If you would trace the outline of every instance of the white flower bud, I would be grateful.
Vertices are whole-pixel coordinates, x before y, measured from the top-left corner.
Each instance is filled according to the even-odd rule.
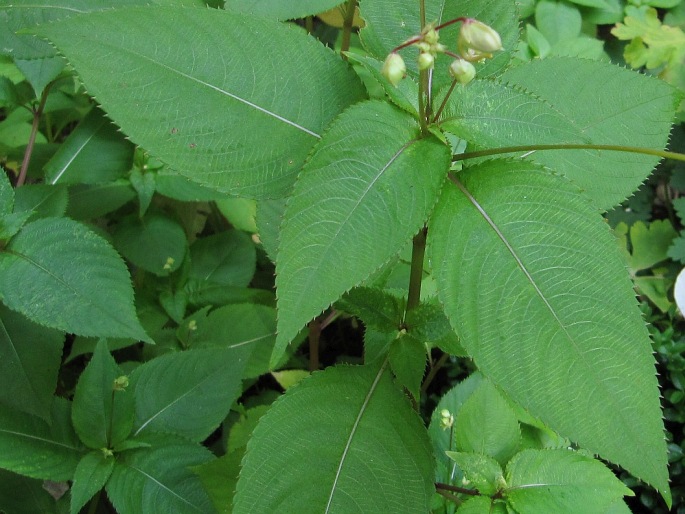
[[[406,66],[401,56],[395,52],[388,55],[381,70],[382,75],[396,87],[404,77],[406,72]]]
[[[503,48],[500,36],[493,28],[475,19],[468,19],[462,24],[459,36],[459,48],[465,48],[472,49],[477,53],[490,54]]]
[[[418,70],[425,70],[433,67],[435,60],[434,56],[429,53],[421,53],[418,58]]]
[[[466,84],[473,80],[476,74],[476,70],[474,66],[469,62],[465,60],[461,59],[457,59],[452,62],[449,69],[450,75],[462,84]]]

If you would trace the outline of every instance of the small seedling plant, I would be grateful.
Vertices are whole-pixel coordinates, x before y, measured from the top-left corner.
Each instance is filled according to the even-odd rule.
[[[0,8],[4,51],[2,91],[8,122],[26,129],[15,176],[0,179],[0,366],[7,385],[0,394],[0,499],[6,512],[25,512],[29,493],[44,511],[97,512],[109,501],[116,512],[353,513],[629,513],[623,497],[632,493],[606,464],[618,466],[655,488],[670,506],[666,446],[651,344],[619,245],[601,214],[632,194],[662,157],[679,157],[664,151],[679,98],[669,84],[604,62],[562,57],[525,61],[514,58],[520,31],[515,4],[509,0],[361,0],[361,49],[349,51],[356,1],[342,5],[342,51],[334,51],[290,21],[333,9],[337,1],[227,2],[223,9],[186,0],[118,1],[109,8],[84,0],[64,0],[61,5],[21,0]],[[323,328],[349,315],[364,322],[364,363],[333,365],[312,374],[298,369],[298,345],[308,336],[313,359]],[[427,386],[445,359],[469,361],[478,370],[443,396],[426,427],[417,410]],[[251,286],[257,261],[256,240],[275,265],[275,296]],[[246,391],[269,372],[288,389],[279,399],[250,405]],[[89,355],[71,390],[63,381],[64,368]],[[234,228],[211,226],[218,208]]]

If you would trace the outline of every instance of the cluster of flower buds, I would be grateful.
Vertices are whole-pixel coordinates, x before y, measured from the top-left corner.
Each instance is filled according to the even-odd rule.
[[[452,413],[447,409],[442,409],[440,412],[440,426],[444,431],[453,427],[454,421],[454,417]]]
[[[463,84],[467,84],[475,77],[476,71],[472,63],[491,57],[494,52],[502,49],[502,44],[500,36],[492,27],[472,18],[458,18],[435,27],[428,25],[419,35],[409,39],[392,51],[386,59],[381,72],[396,87],[406,74],[406,66],[401,56],[397,53],[400,49],[410,46],[417,46],[420,52],[418,58],[418,67],[420,71],[433,68],[437,55],[442,53],[456,58],[450,66],[449,71],[453,78]],[[439,30],[456,22],[462,22],[457,42],[458,55],[449,51],[446,46],[439,42]]]

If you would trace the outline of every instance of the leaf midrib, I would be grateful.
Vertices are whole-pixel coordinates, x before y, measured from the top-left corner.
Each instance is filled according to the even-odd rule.
[[[629,419],[626,420],[623,410],[617,402],[615,397],[606,389],[606,385],[597,374],[597,370],[588,362],[585,354],[581,352],[576,342],[560,319],[555,310],[546,298],[514,249],[496,224],[477,200],[458,179],[453,173],[449,174],[450,179],[462,192],[500,239],[515,260],[518,267],[524,274],[552,316],[559,326],[574,349],[576,354],[580,357],[580,361],[586,370],[586,376],[591,376],[595,378],[594,382],[601,387],[605,394],[604,395],[612,405],[613,411],[618,413],[623,422],[625,429],[631,433],[631,438],[634,442],[640,440],[639,434],[635,433],[634,429]]]

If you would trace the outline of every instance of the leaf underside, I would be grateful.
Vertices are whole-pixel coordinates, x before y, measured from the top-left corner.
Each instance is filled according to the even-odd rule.
[[[441,302],[465,349],[483,372],[517,402],[555,430],[601,456],[616,463],[668,495],[666,456],[657,383],[649,338],[614,239],[602,217],[573,185],[527,162],[490,161],[458,175],[458,183],[445,188],[428,230],[437,235],[430,243]]]

